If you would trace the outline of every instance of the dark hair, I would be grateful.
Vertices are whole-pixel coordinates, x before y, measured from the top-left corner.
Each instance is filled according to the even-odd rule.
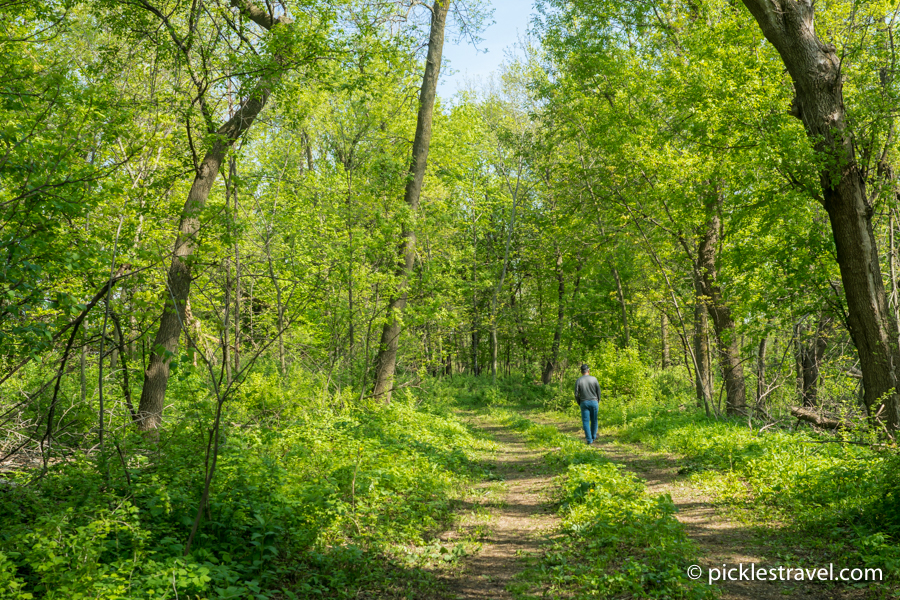
[[[582,373],[589,371],[589,366],[586,364],[582,364],[580,368]]]

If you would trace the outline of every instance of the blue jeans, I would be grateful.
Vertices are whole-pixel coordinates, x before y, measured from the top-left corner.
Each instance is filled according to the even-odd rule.
[[[583,427],[585,434],[587,444],[591,444],[597,437],[599,404],[597,400],[581,401],[579,405],[581,412]]]

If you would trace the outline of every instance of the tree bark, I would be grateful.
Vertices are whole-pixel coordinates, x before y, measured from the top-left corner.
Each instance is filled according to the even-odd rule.
[[[668,329],[668,318],[665,312],[661,312],[660,328],[661,342],[661,368],[665,370],[671,366],[670,349]]]
[[[823,428],[837,430],[837,429],[848,428],[850,424],[834,416],[819,414],[819,412],[806,407],[792,407],[790,411],[792,416],[796,417],[798,420],[808,422]]]
[[[895,236],[896,218],[896,209],[891,208],[889,212],[889,239],[890,249],[889,258],[891,285],[891,293],[889,303],[892,313],[898,345],[900,348],[900,294],[898,294],[897,253]],[[895,196],[900,200],[900,193]]]
[[[735,326],[729,307],[725,304],[717,275],[717,249],[721,233],[721,220],[718,209],[722,201],[721,190],[716,189],[711,200],[707,202],[707,219],[706,228],[698,248],[697,270],[702,294],[713,323],[726,390],[726,410],[729,415],[745,414],[746,406],[746,396],[743,369]]]
[[[473,202],[472,243],[473,252],[472,263],[472,308],[471,345],[471,356],[472,374],[476,376],[480,375],[480,367],[478,359],[479,337],[479,319],[477,291],[477,268],[478,264],[477,257],[477,220]]]
[[[276,293],[277,326],[278,330],[278,352],[280,371],[283,376],[287,374],[286,361],[286,355],[284,341],[284,310],[282,289],[277,275],[274,270],[271,248],[271,236],[272,238],[271,224],[267,229],[265,246],[267,263],[269,275]]]
[[[795,327],[796,349],[797,355],[796,360],[798,372],[798,382],[801,402],[804,407],[815,407],[819,406],[818,393],[818,387],[821,365],[827,345],[825,330],[828,326],[829,320],[822,316],[808,341],[803,339],[803,327],[800,323]]]
[[[87,349],[84,340],[84,331],[82,334],[82,344],[80,352],[80,377],[81,399],[82,404],[86,403],[87,395],[87,382],[86,369]]]
[[[521,280],[512,292],[510,298],[510,312],[512,313],[515,323],[517,332],[521,343],[522,353],[522,360],[521,367],[526,379],[529,376],[528,359],[529,344],[525,329],[517,307],[517,295],[521,289]]]
[[[496,385],[498,354],[497,325],[497,304],[498,296],[504,283],[507,270],[511,238],[515,223],[518,191],[518,181],[513,196],[513,201],[511,209],[511,215],[506,238],[505,248],[500,279],[495,288],[492,300],[491,319],[492,359],[492,383]]]
[[[555,270],[558,286],[558,311],[557,318],[551,350],[551,355],[547,362],[542,374],[542,382],[545,386],[550,383],[555,372],[558,368],[560,344],[565,312],[565,285],[562,254],[558,246],[556,249],[556,266]]]
[[[200,228],[200,214],[204,207],[227,152],[250,127],[267,102],[277,75],[260,80],[256,89],[236,113],[214,133],[212,145],[199,166],[183,209],[167,278],[163,312],[146,371],[136,422],[138,429],[145,431],[154,431],[161,425],[165,394],[170,372],[170,361],[176,350],[185,321],[185,306],[189,296],[193,272],[192,257],[196,249],[196,237]],[[272,19],[268,13],[250,4],[241,3],[240,8],[243,13],[267,30],[287,21],[283,18]]]
[[[704,401],[712,402],[713,398],[712,389],[711,366],[710,351],[708,341],[708,311],[703,299],[702,287],[699,281],[699,277],[695,276],[694,281],[696,300],[694,311],[694,329],[693,336],[695,360],[696,364],[695,373],[695,386],[698,406],[703,406]]]
[[[864,385],[864,401],[870,415],[877,413],[883,406],[888,427],[895,430],[900,426],[900,397],[897,389],[900,352],[892,333],[895,329],[884,286],[876,241],[871,221],[874,210],[866,194],[865,180],[856,161],[853,137],[847,127],[842,87],[841,60],[833,45],[823,43],[815,34],[813,0],[743,0],[767,39],[778,51],[793,81],[796,95],[791,113],[800,118],[815,149],[824,159],[819,161],[823,205],[829,216],[848,309],[847,325],[859,355]]]
[[[301,134],[301,143],[305,150],[307,162],[307,167],[309,171],[313,171],[314,169],[313,152],[311,142],[307,133],[304,129]]]
[[[768,345],[768,336],[764,333],[758,347],[757,360],[757,377],[756,406],[759,410],[764,404],[766,392],[766,361]]]
[[[630,331],[628,318],[626,301],[623,288],[618,270],[615,266],[611,265],[612,274],[613,274],[616,285],[617,296],[620,306],[620,316],[623,333],[624,347],[630,347]]]
[[[234,353],[233,357],[235,374],[240,373],[241,312],[241,305],[242,292],[241,285],[241,267],[239,245],[237,237],[235,237],[234,248],[235,271],[234,284],[235,289],[234,314]],[[236,159],[232,156],[229,167],[233,200],[234,201],[232,222],[237,223],[239,216],[239,207],[238,192],[236,178]]]
[[[232,286],[231,269],[228,259],[225,259],[225,280],[223,306],[223,317],[221,331],[222,355],[223,362],[222,364],[225,374],[226,385],[230,385],[232,381],[230,339],[231,302]],[[185,327],[188,322],[185,321]]]
[[[115,312],[111,310],[110,317],[113,322],[115,334],[119,351],[118,353],[123,375],[121,386],[128,411],[133,421],[136,415],[133,405],[130,384],[129,371],[126,358],[127,354],[125,339],[120,320]]]
[[[441,64],[445,24],[451,0],[435,0],[431,8],[432,16],[429,41],[424,75],[419,98],[419,107],[408,181],[405,191],[405,201],[413,217],[418,208],[426,167],[432,131],[433,111],[437,85]],[[402,230],[402,261],[397,273],[400,278],[400,284],[394,298],[389,301],[388,318],[382,329],[378,354],[375,360],[375,381],[373,395],[382,398],[386,403],[390,402],[401,330],[400,317],[406,305],[408,292],[408,281],[413,269],[415,254],[416,236],[411,223],[405,220]]]

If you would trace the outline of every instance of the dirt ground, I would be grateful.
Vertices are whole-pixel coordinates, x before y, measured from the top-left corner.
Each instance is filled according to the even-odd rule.
[[[490,515],[480,537],[481,547],[479,552],[463,561],[462,567],[446,577],[452,598],[465,599],[508,599],[513,597],[506,588],[523,568],[522,557],[539,554],[542,544],[556,527],[558,520],[549,498],[552,476],[544,464],[542,450],[529,449],[521,438],[514,432],[483,420],[473,420],[475,424],[498,442],[500,448],[492,460],[494,477],[499,483],[485,482],[476,487],[470,495],[495,496],[495,502],[488,501]],[[463,523],[463,530],[479,527],[479,520],[470,518]],[[463,510],[471,508],[468,504]]]
[[[453,599],[512,599],[506,588],[524,567],[522,557],[539,555],[543,544],[559,522],[551,503],[552,474],[541,457],[547,450],[530,449],[516,433],[480,417],[469,415],[468,421],[498,441],[499,449],[491,459],[494,477],[471,490],[461,507],[462,521],[459,530],[445,534],[445,542],[464,535],[481,542],[480,550],[465,558],[458,567],[442,575]],[[596,445],[597,450],[634,473],[644,481],[651,494],[669,494],[677,509],[676,516],[701,551],[697,563],[702,569],[701,579],[709,580],[709,568],[735,567],[742,563],[768,567],[791,566],[790,561],[779,557],[804,555],[802,549],[789,548],[790,540],[775,524],[770,532],[740,522],[690,482],[688,476],[679,474],[683,466],[677,457],[616,443],[610,438],[601,436]],[[836,600],[858,600],[867,596],[865,590],[827,583],[740,581],[714,582],[724,600],[782,600],[786,598]],[[580,439],[582,434],[574,418],[572,423],[553,423],[564,432]]]
[[[622,446],[601,438],[597,448],[615,462],[621,464],[641,478],[651,494],[669,494],[677,508],[676,518],[683,524],[688,535],[700,548],[701,554],[697,563],[702,569],[701,579],[709,581],[709,568],[721,570],[724,564],[730,569],[742,564],[748,567],[752,563],[762,568],[799,566],[775,555],[799,555],[803,550],[786,547],[784,535],[776,526],[769,536],[755,528],[742,523],[718,507],[710,497],[690,484],[687,476],[678,474],[683,464],[675,457]],[[828,583],[772,581],[720,581],[713,583],[720,591],[723,600],[782,600],[786,598],[843,600],[862,597],[857,590],[851,590]]]

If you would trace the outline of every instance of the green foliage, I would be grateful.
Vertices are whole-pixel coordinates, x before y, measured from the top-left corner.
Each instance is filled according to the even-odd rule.
[[[584,361],[591,367],[591,374],[597,378],[601,391],[600,407],[622,407],[626,410],[630,407],[646,407],[652,403],[657,393],[656,381],[650,368],[646,366],[637,350],[631,347],[622,349],[611,343],[606,343],[599,346],[597,350],[586,353]],[[575,404],[574,391],[575,382],[580,375],[577,365],[565,373],[560,383],[552,387],[544,402],[544,407],[551,410],[567,410]]]
[[[794,530],[807,536],[831,540],[828,550],[835,555],[885,570],[885,578],[900,575],[900,553],[890,541],[900,539],[900,523],[895,516],[899,489],[894,476],[898,461],[893,451],[881,451],[862,445],[872,441],[872,436],[863,432],[849,433],[837,438],[813,433],[805,429],[797,431],[781,428],[748,428],[746,421],[707,419],[699,409],[686,409],[682,395],[668,397],[652,406],[638,407],[626,413],[614,407],[601,407],[600,424],[623,441],[675,453],[687,459],[681,473],[691,473],[694,481],[712,492],[722,502],[753,511],[747,517],[761,524],[771,520],[789,522]]]
[[[411,395],[404,399],[401,393],[389,407],[378,403],[333,408],[314,401],[318,394],[308,377],[295,377],[302,385],[279,384],[279,377],[253,376],[232,402],[225,419],[239,419],[254,425],[228,425],[221,444],[218,469],[200,531],[188,556],[183,556],[186,537],[195,516],[203,475],[204,432],[191,427],[189,418],[164,433],[157,452],[139,437],[120,439],[129,477],[111,461],[108,484],[92,464],[84,461],[56,466],[36,487],[11,484],[1,486],[0,573],[13,599],[33,594],[48,598],[158,598],[173,594],[214,598],[272,597],[282,587],[299,597],[353,597],[360,586],[406,584],[401,572],[419,573],[411,577],[419,586],[437,585],[419,567],[431,560],[455,560],[465,552],[457,547],[402,556],[393,548],[425,545],[430,535],[452,521],[453,501],[462,486],[484,473],[472,453],[493,447],[475,436],[440,406],[434,411]],[[203,405],[192,408],[195,418],[208,419]],[[175,405],[174,415],[189,407]]]
[[[644,406],[652,402],[656,391],[650,369],[643,362],[636,348],[631,347],[620,349],[608,343],[596,351],[590,354],[588,358],[592,374],[597,377],[603,395],[601,401],[615,403],[626,403],[630,405]]]
[[[387,595],[410,596],[434,584],[423,564],[457,560],[465,548],[435,545],[430,538],[451,519],[458,489],[484,474],[472,457],[491,445],[470,432],[453,414],[456,409],[493,411],[538,445],[560,447],[547,461],[566,471],[561,499],[569,537],[544,564],[547,580],[562,588],[573,580],[584,594],[692,597],[675,569],[689,553],[664,498],[650,498],[629,476],[597,459],[596,453],[515,412],[539,408],[573,413],[577,363],[588,362],[602,389],[601,423],[624,439],[681,454],[696,479],[723,499],[841,542],[840,549],[897,573],[900,504],[894,455],[810,434],[706,419],[695,414],[691,381],[650,367],[661,355],[660,316],[666,313],[670,339],[690,343],[701,237],[717,230],[713,263],[749,384],[756,344],[772,340],[765,403],[775,416],[794,400],[792,346],[827,340],[818,392],[844,414],[859,410],[854,380],[845,376],[857,358],[843,326],[834,245],[821,197],[820,162],[800,122],[788,113],[794,93],[780,59],[742,6],[723,0],[681,3],[545,0],[534,33],[493,84],[438,102],[422,201],[416,212],[403,203],[421,76],[421,31],[397,3],[316,0],[287,8],[293,24],[267,32],[223,4],[167,0],[159,13],[148,3],[21,0],[3,6],[0,25],[0,377],[31,360],[0,386],[1,454],[27,443],[51,468],[34,482],[21,473],[0,479],[0,597],[341,597],[379,586]],[[838,46],[847,111],[844,121],[871,196],[876,247],[895,247],[895,123],[900,86],[893,59],[894,6],[880,0],[816,5],[819,35]],[[169,293],[164,275],[189,187],[215,132],[260,83],[271,88],[267,108],[229,153],[201,213],[192,255],[191,314],[183,324],[196,348],[172,350],[164,427],[157,446],[133,434],[126,398],[138,396],[161,305]],[[395,316],[403,322],[394,403],[368,398],[381,325]],[[216,473],[194,545],[184,554],[206,473],[215,395],[205,360],[227,394]],[[63,366],[63,334],[106,280],[113,262],[128,273],[82,322]],[[397,246],[415,239],[414,274],[398,277]],[[466,34],[480,18],[482,2],[456,13]],[[409,302],[400,314],[384,309],[400,291]],[[485,375],[496,357],[498,373],[513,372],[492,386]],[[873,434],[854,433],[849,442],[878,443]],[[536,383],[549,364],[553,383]]]
[[[562,527],[567,539],[549,553],[546,560],[555,581],[569,585],[571,581],[584,597],[608,597],[624,594],[638,598],[708,598],[716,596],[713,588],[686,578],[686,570],[696,559],[697,551],[674,516],[675,508],[667,495],[650,496],[635,476],[610,463],[572,465],[569,469],[562,500],[564,515]]]
[[[559,539],[548,547],[539,563],[524,572],[515,588],[521,595],[536,586],[548,589],[549,597],[607,598],[612,597],[701,599],[714,597],[713,589],[686,577],[686,568],[695,562],[697,550],[674,515],[675,507],[667,495],[650,495],[636,477],[610,462],[598,451],[571,436],[562,434],[555,426],[538,424],[509,409],[495,409],[494,413],[508,425],[520,431],[532,445],[556,449],[547,453],[546,459],[550,464],[566,469],[559,479],[559,504],[562,521]]]

